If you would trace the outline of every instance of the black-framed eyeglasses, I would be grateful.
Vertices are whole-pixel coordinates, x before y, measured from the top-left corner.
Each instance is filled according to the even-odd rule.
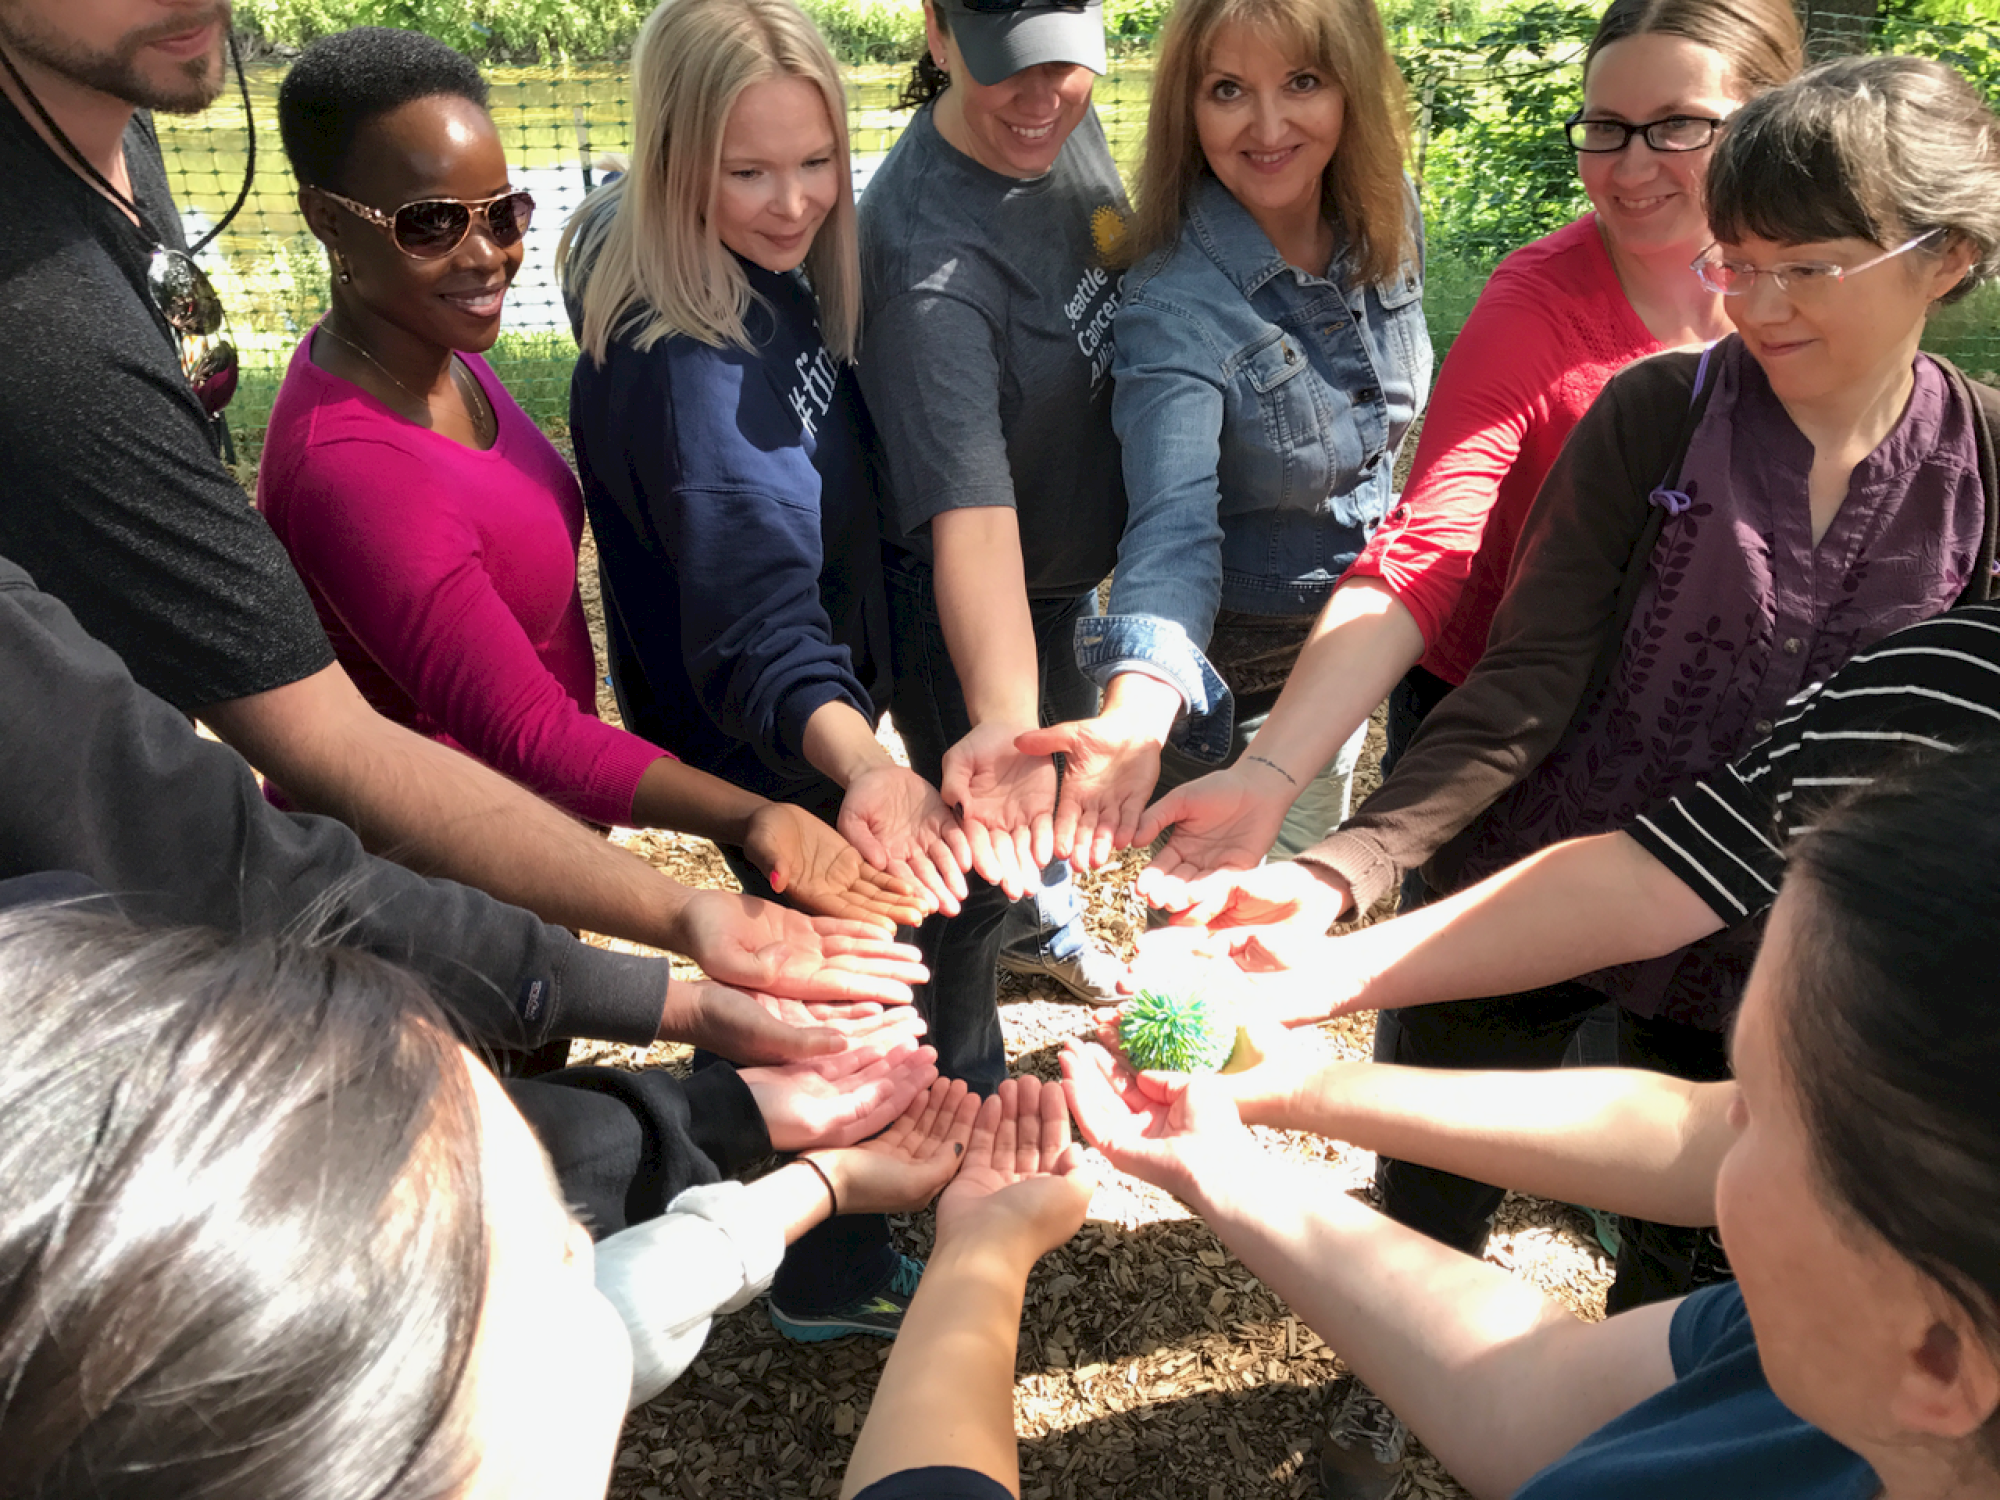
[[[468,237],[475,214],[484,220],[489,237],[501,248],[511,247],[523,238],[531,221],[535,205],[532,195],[524,190],[511,189],[483,200],[429,199],[406,202],[390,214],[321,187],[311,189],[390,235],[392,241],[403,254],[415,259],[435,259],[452,253]]]
[[[1710,144],[1726,122],[1722,118],[1681,115],[1672,115],[1637,124],[1606,118],[1585,118],[1581,109],[1564,121],[1564,131],[1573,150],[1586,154],[1610,154],[1624,151],[1634,136],[1642,136],[1653,151],[1665,153],[1686,152],[1702,149]]]
[[[226,322],[224,308],[209,279],[187,252],[158,245],[149,262],[147,277],[148,293],[177,339],[181,367],[206,415],[216,417],[236,394],[239,375],[239,356],[231,341],[217,337]]]

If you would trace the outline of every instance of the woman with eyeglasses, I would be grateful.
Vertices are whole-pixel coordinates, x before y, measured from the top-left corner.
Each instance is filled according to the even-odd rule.
[[[1484,647],[1524,517],[1570,431],[1612,374],[1636,358],[1727,333],[1721,299],[1688,274],[1688,261],[1709,242],[1702,183],[1719,133],[1745,100],[1795,75],[1801,63],[1800,29],[1789,0],[1614,0],[1584,55],[1581,105],[1565,127],[1592,210],[1574,223],[1508,256],[1494,271],[1442,364],[1403,492],[1321,612],[1286,685],[1243,760],[1162,798],[1138,831],[1147,842],[1171,825],[1169,843],[1139,884],[1153,903],[1175,909],[1195,901],[1186,883],[1212,871],[1253,867],[1297,813],[1306,785],[1389,695],[1387,770],[1431,705],[1466,677]]]
[[[1880,56],[1826,63],[1745,105],[1719,143],[1706,183],[1712,236],[1690,272],[1720,296],[1737,333],[1705,350],[1659,354],[1615,375],[1573,431],[1527,518],[1486,650],[1464,684],[1436,706],[1385,784],[1355,818],[1296,862],[1337,894],[1317,907],[1244,876],[1210,876],[1235,918],[1288,919],[1323,932],[1325,912],[1349,896],[1365,911],[1401,872],[1421,866],[1429,888],[1448,894],[1560,840],[1616,829],[1768,736],[1787,701],[1884,635],[1995,591],[1995,528],[2000,525],[2000,395],[1918,349],[1929,311],[2000,272],[2000,122],[1966,80],[1937,61]],[[1660,958],[1528,992],[1397,1011],[1381,1059],[1445,1067],[1555,1065],[1581,1018],[1608,1000],[1617,1002],[1620,1061],[1698,1079],[1723,1075],[1725,1034],[1760,934],[1752,922]],[[1391,1160],[1378,1176],[1390,1214],[1467,1250],[1480,1246],[1500,1190]],[[1612,1307],[1686,1290],[1704,1255],[1704,1238],[1626,1222]]]
[[[821,820],[683,763],[660,744],[602,722],[596,712],[597,671],[576,579],[584,504],[572,471],[478,355],[499,337],[504,299],[521,263],[533,198],[513,187],[477,67],[447,46],[414,32],[362,27],[313,43],[294,64],[280,89],[279,122],[309,228],[326,245],[333,274],[331,308],[295,352],[273,411],[258,477],[258,503],[304,578],[339,657],[364,694],[382,714],[466,751],[589,822],[676,828],[741,848],[776,887],[810,910],[879,923],[915,919],[914,887],[873,869]]]

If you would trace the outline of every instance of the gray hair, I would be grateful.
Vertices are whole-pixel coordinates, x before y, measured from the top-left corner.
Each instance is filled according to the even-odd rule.
[[[44,906],[0,913],[0,1295],[0,1496],[25,1500],[139,1500],[196,1493],[211,1500],[410,1500],[460,1492],[473,1467],[462,1417],[488,1265],[475,1097],[446,1025],[413,979],[357,951],[278,940],[235,941],[200,930],[146,931],[113,917]]]
[[[1959,73],[1939,61],[1901,56],[1839,58],[1813,67],[1791,82],[1750,101],[1731,119],[1706,176],[1709,224],[1717,239],[1732,243],[1751,236],[1784,244],[1859,237],[1887,249],[1926,230],[1946,231],[1922,248],[1936,256],[1956,242],[1971,245],[1977,254],[1964,279],[1940,300],[1955,300],[2000,272],[2000,122],[1975,88]]]

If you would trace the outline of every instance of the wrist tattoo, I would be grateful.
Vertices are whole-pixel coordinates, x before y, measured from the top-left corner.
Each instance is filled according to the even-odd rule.
[[[1260,755],[1245,755],[1243,760],[1260,763],[1275,771],[1296,789],[1300,783],[1284,768],[1268,758]]]

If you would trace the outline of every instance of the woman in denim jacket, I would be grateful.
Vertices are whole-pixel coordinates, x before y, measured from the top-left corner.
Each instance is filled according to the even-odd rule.
[[[1163,36],[1115,345],[1113,419],[1122,447],[1129,508],[1107,616],[1078,622],[1079,661],[1108,691],[1100,718],[1046,732],[1071,762],[1058,827],[1076,818],[1075,858],[1094,864],[1130,840],[1156,780],[1169,787],[1236,758],[1273,703],[1323,603],[1392,504],[1394,456],[1427,391],[1433,358],[1421,308],[1421,225],[1403,172],[1403,92],[1372,0],[1181,0]],[[1309,846],[1344,817],[1359,733],[1302,793],[1276,848],[1286,854]]]

